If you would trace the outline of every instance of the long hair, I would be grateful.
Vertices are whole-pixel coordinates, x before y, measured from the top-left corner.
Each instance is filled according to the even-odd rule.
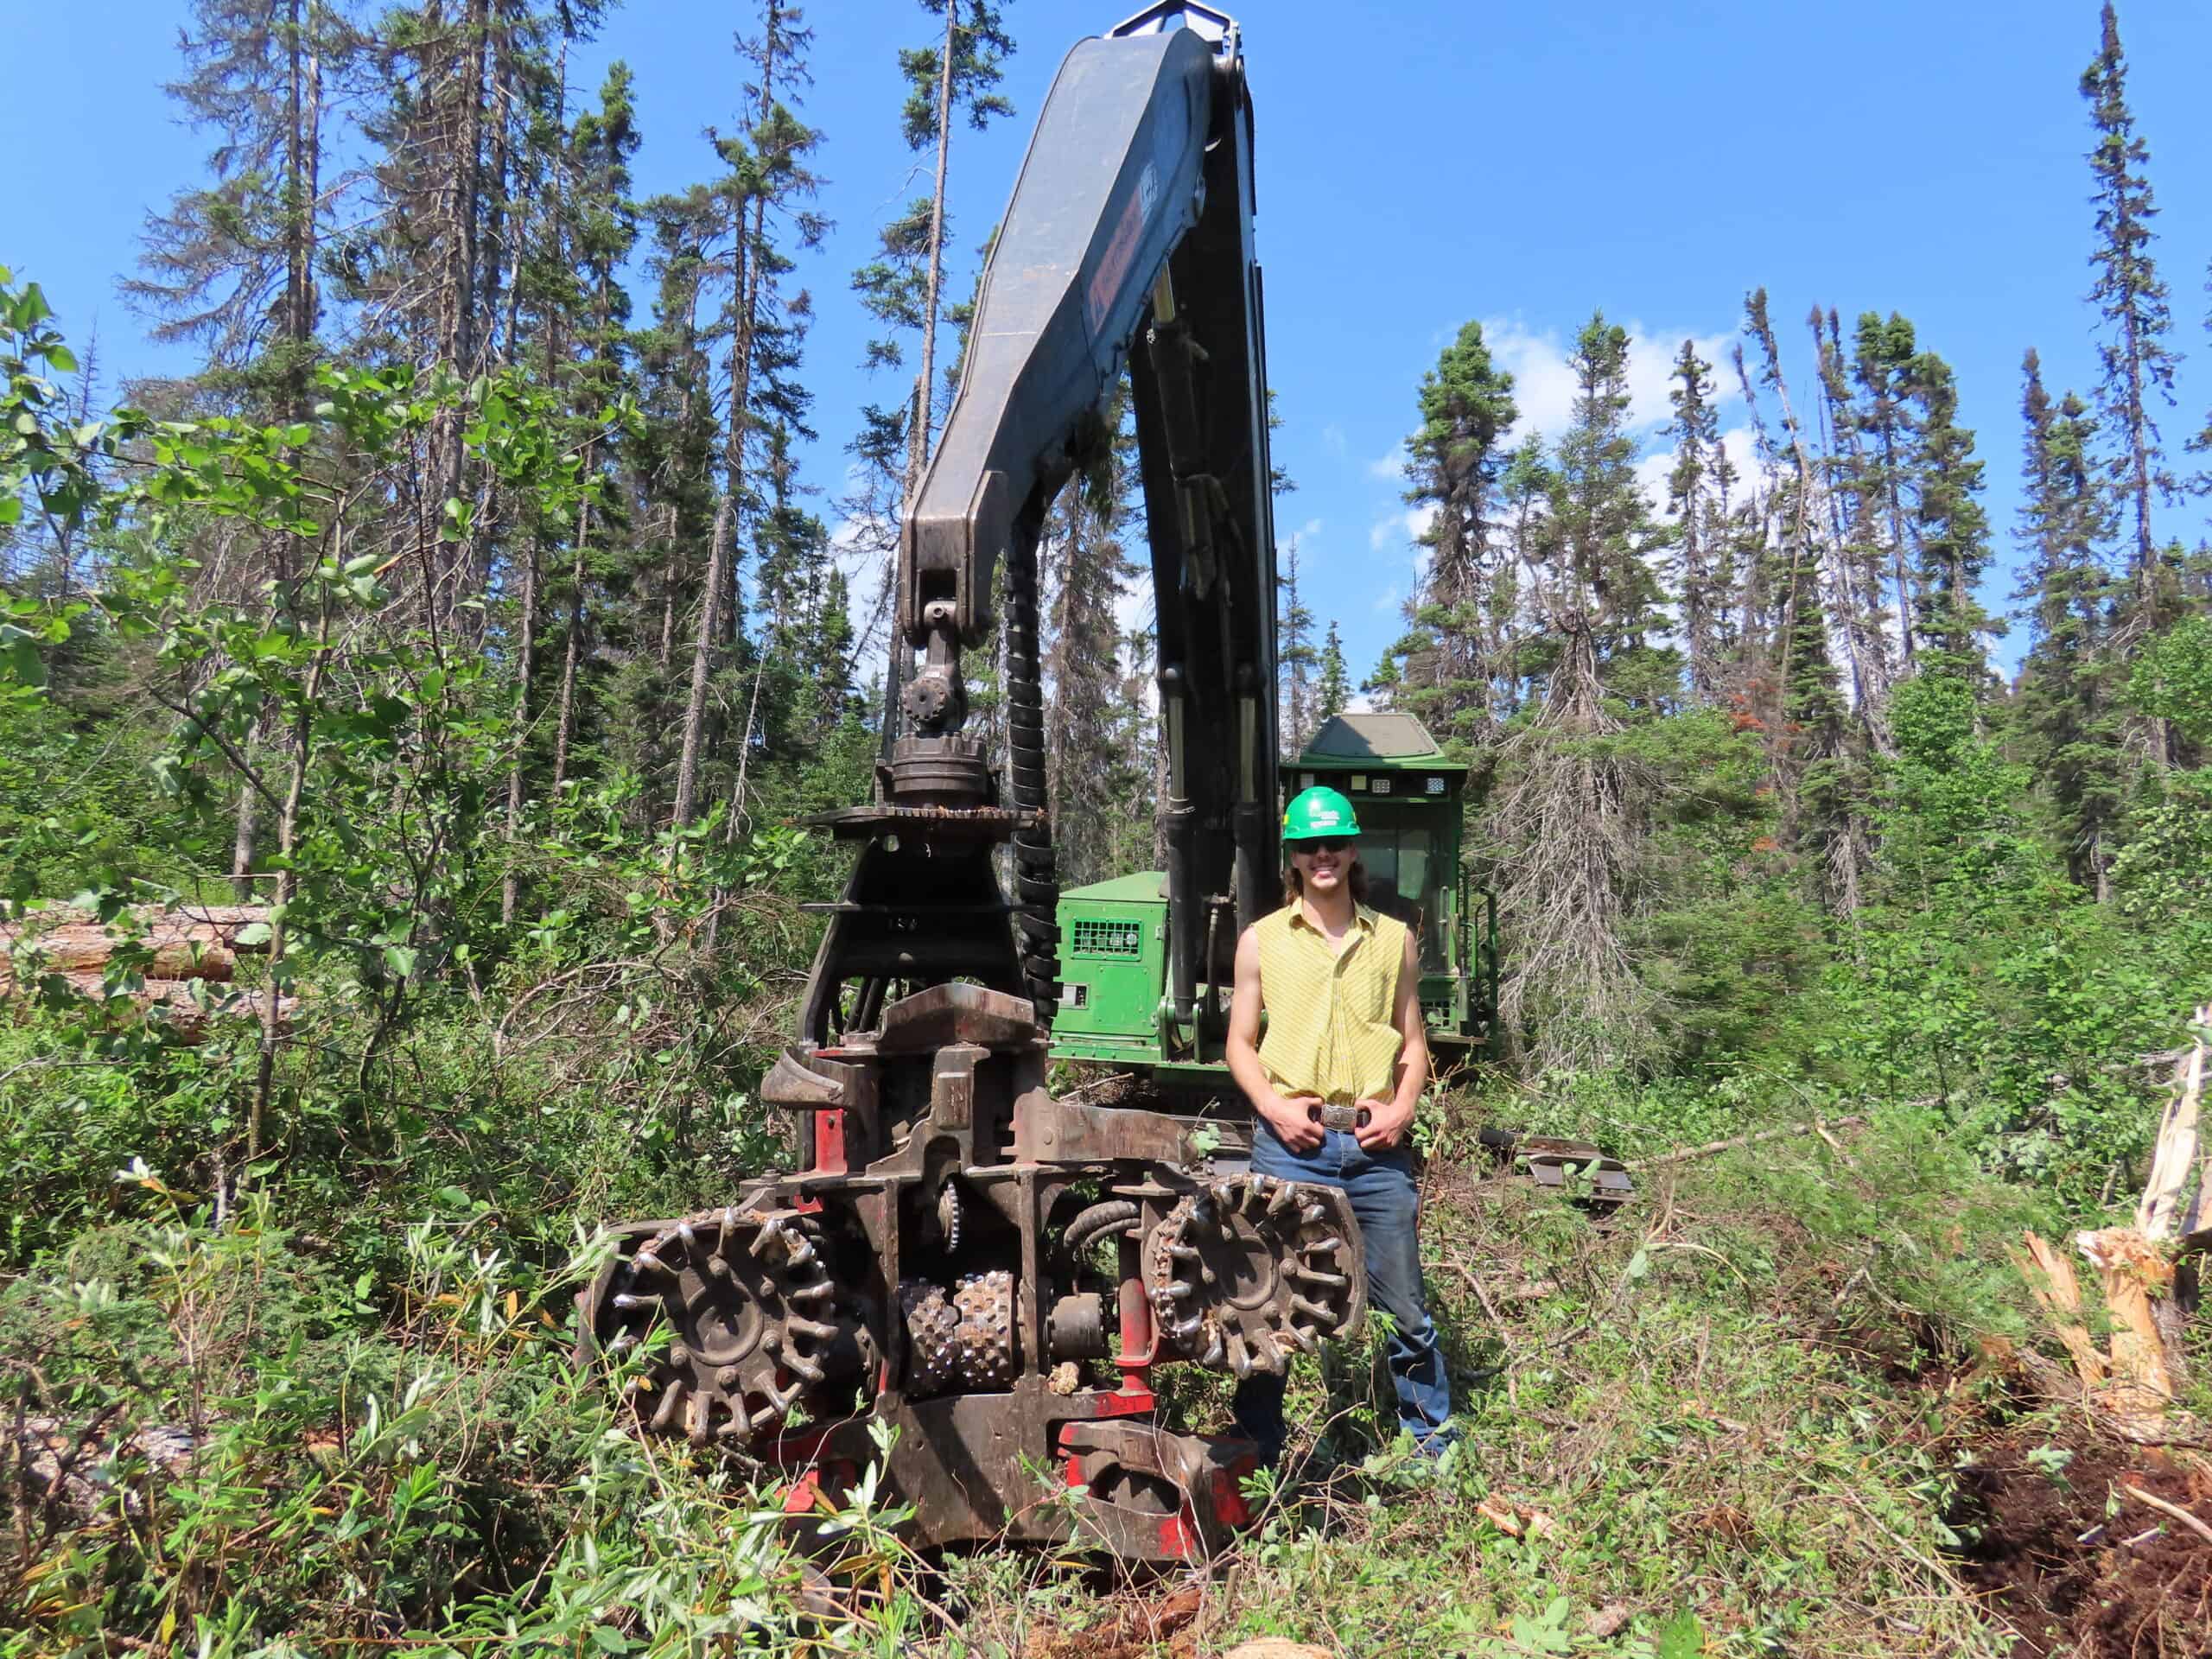
[[[1287,855],[1283,870],[1282,906],[1287,908],[1297,905],[1302,897],[1302,877]],[[1363,862],[1355,855],[1347,876],[1347,885],[1356,904],[1365,905],[1369,899],[1368,876]]]

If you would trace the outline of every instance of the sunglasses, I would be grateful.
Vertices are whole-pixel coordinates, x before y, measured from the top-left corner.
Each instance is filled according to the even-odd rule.
[[[1352,837],[1313,837],[1304,839],[1294,843],[1294,851],[1310,854],[1326,853],[1340,853],[1351,848],[1354,844]]]

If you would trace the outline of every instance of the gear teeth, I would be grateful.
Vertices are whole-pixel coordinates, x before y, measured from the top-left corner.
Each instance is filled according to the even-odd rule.
[[[1249,1378],[1254,1369],[1254,1362],[1240,1332],[1233,1328],[1226,1333],[1226,1352],[1230,1368],[1240,1381]]]
[[[1301,1351],[1310,1355],[1319,1353],[1322,1345],[1319,1336],[1309,1327],[1294,1325],[1289,1328],[1288,1333],[1291,1338]]]
[[[822,1301],[834,1296],[836,1287],[833,1281],[824,1277],[787,1291],[785,1299],[787,1303],[804,1305]]]
[[[703,1391],[697,1391],[690,1396],[686,1439],[696,1447],[703,1447],[709,1440],[713,1399]]]
[[[669,1379],[664,1386],[663,1397],[649,1420],[649,1429],[657,1435],[670,1433],[683,1405],[687,1390],[679,1380]]]
[[[1285,1271],[1287,1275],[1300,1281],[1329,1288],[1343,1288],[1350,1283],[1346,1275],[1313,1268],[1295,1259],[1286,1265]]]
[[[1291,1305],[1294,1309],[1326,1325],[1332,1326],[1338,1322],[1337,1314],[1323,1305],[1316,1302],[1303,1295],[1294,1294],[1291,1298]]]

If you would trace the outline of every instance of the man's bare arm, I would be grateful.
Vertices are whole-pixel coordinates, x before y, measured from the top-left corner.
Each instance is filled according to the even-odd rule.
[[[1277,1091],[1258,1057],[1257,1047],[1262,998],[1258,944],[1255,931],[1248,928],[1239,939],[1235,961],[1235,976],[1225,1056],[1232,1077],[1255,1109],[1274,1128],[1278,1137],[1293,1151],[1306,1151],[1321,1144],[1325,1130],[1307,1118],[1308,1107],[1319,1103],[1318,1097],[1308,1096],[1285,1097]]]

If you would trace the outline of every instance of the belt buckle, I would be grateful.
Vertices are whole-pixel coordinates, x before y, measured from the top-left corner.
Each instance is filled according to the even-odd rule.
[[[1325,1129],[1351,1132],[1366,1126],[1371,1119],[1371,1113],[1368,1108],[1355,1105],[1323,1103],[1310,1106],[1308,1111],[1309,1122],[1319,1123]]]

